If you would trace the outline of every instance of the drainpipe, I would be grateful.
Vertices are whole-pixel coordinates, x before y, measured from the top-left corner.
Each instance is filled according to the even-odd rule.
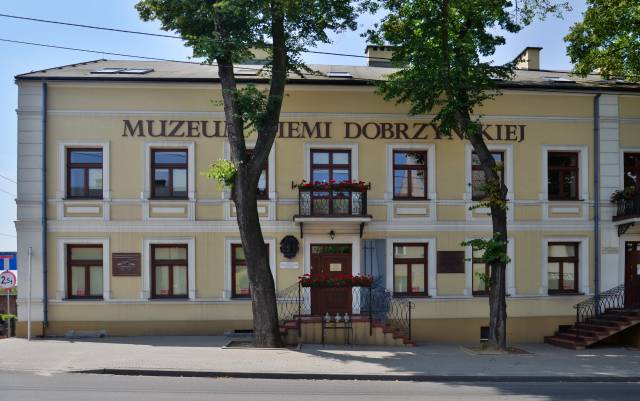
[[[42,254],[43,288],[43,337],[49,324],[48,317],[48,283],[47,228],[47,155],[47,148],[46,144],[47,140],[47,83],[43,79],[42,84],[42,208],[41,213],[42,219],[41,223],[42,227]]]
[[[595,251],[594,270],[595,299],[597,304],[600,294],[600,278],[601,256],[600,229],[600,127],[600,114],[599,101],[601,94],[596,94],[594,98],[593,110],[594,116],[594,203],[594,247]],[[596,308],[596,313],[599,313],[599,308]]]

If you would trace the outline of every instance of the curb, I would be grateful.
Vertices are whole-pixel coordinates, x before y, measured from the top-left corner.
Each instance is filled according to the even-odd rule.
[[[379,381],[434,382],[544,382],[548,383],[559,382],[584,383],[621,383],[640,382],[640,376],[512,376],[434,375],[420,375],[340,374],[302,373],[239,372],[205,371],[189,371],[103,368],[68,372],[79,374],[98,374],[128,376],[182,377],[205,378],[232,378],[255,379],[304,380],[330,380],[353,381]]]

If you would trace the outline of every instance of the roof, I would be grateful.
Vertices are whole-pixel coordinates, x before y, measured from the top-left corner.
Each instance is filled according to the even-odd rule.
[[[212,65],[166,61],[114,60],[101,59],[26,73],[16,76],[16,80],[83,81],[120,82],[124,81],[145,82],[219,82],[217,67]],[[583,90],[622,91],[640,92],[640,85],[618,80],[604,80],[600,75],[592,74],[584,78],[572,75],[569,71],[536,70],[517,70],[514,79],[510,81],[499,81],[499,87],[520,89]],[[302,77],[290,72],[289,79],[291,84],[367,85],[371,85],[375,81],[382,80],[397,69],[385,67],[342,65],[307,65],[316,73],[305,73]],[[260,67],[254,64],[235,65],[239,82],[264,82],[268,79],[259,71]],[[96,71],[105,68],[151,69],[153,71],[143,74],[119,73],[97,74]]]

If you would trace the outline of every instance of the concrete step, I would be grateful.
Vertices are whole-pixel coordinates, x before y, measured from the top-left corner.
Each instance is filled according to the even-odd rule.
[[[606,315],[610,315],[612,314],[625,316],[634,317],[640,318],[640,310],[634,309],[607,309],[605,313]]]
[[[599,316],[599,319],[602,319],[610,321],[617,322],[624,324],[632,324],[635,320],[637,320],[632,317],[623,315],[611,314],[606,314]]]
[[[600,337],[595,337],[587,335],[583,335],[581,331],[580,335],[576,336],[575,333],[560,333],[555,335],[554,337],[564,339],[571,341],[589,343],[596,342],[594,341],[598,341],[602,338]]]
[[[614,329],[613,327],[609,326],[604,326],[587,323],[580,323],[573,326],[575,327],[579,327],[581,331],[582,329],[586,330],[598,332],[606,334],[607,333],[611,333]]]
[[[581,341],[570,340],[563,338],[555,336],[549,336],[544,339],[545,343],[546,343],[558,346],[569,349],[580,350],[586,348],[586,344]]]
[[[621,322],[599,318],[595,319],[591,319],[587,322],[591,325],[599,326],[608,328],[619,329],[620,327],[621,326],[626,324],[621,324]]]
[[[577,335],[584,337],[591,338],[602,338],[608,336],[608,332],[599,331],[583,329],[582,328],[579,330],[574,327],[562,333],[556,333],[556,335],[565,334],[570,335],[575,337]]]

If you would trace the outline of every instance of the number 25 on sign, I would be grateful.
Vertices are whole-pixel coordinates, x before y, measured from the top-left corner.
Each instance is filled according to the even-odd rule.
[[[7,270],[0,273],[0,289],[3,289],[9,291],[15,287],[16,283],[16,276],[11,272]]]

